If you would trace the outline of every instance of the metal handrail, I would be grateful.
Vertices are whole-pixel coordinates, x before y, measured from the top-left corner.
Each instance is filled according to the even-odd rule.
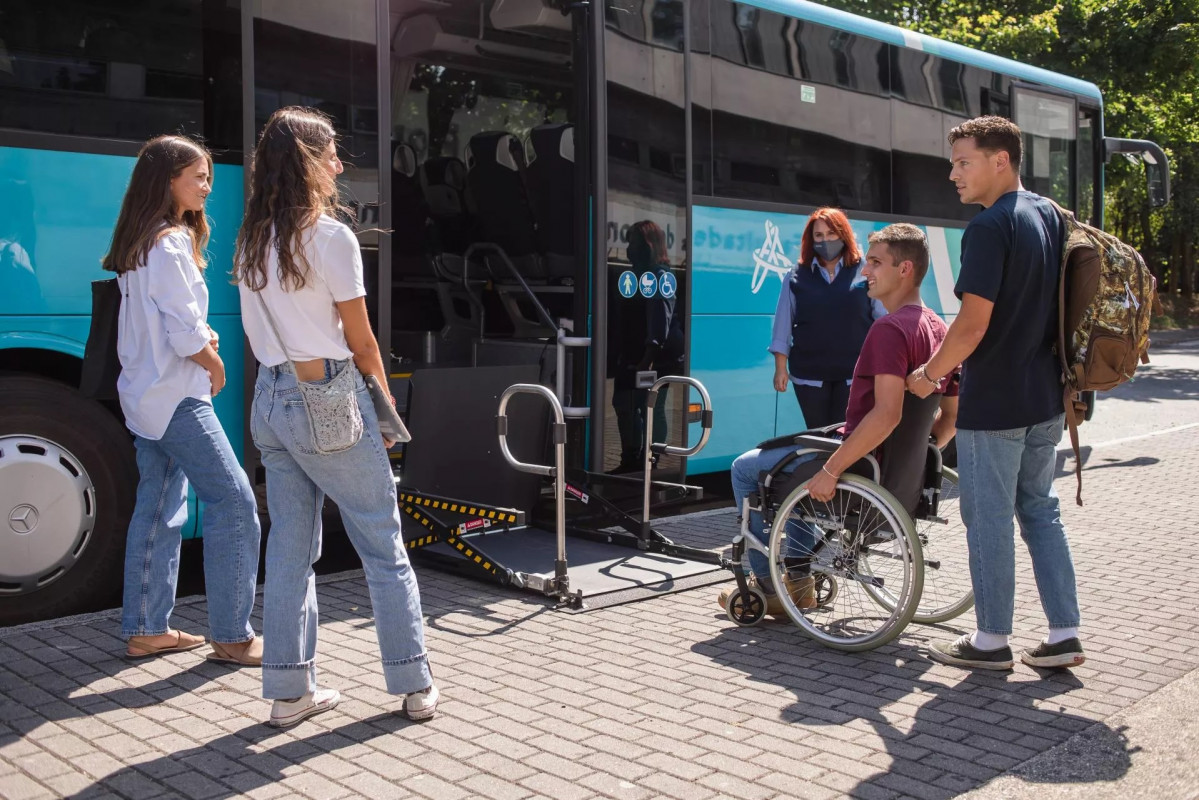
[[[464,253],[463,278],[464,286],[467,282],[471,256],[477,251],[489,251],[499,256],[501,261],[527,294],[543,324],[552,332],[558,329],[549,313],[512,262],[504,249],[495,243],[487,242],[477,242],[470,245]],[[490,266],[484,260],[485,265],[490,273]]]
[[[686,376],[664,376],[657,379],[648,391],[646,401],[646,427],[645,438],[647,444],[645,454],[644,477],[643,512],[641,531],[641,539],[647,541],[650,531],[650,501],[652,454],[656,453],[687,457],[697,454],[708,442],[711,431],[713,417],[710,396],[703,384],[696,379]],[[689,386],[697,390],[701,399],[701,420],[702,432],[699,441],[692,447],[676,447],[663,443],[653,443],[653,411],[656,404],[659,388],[669,383],[676,383]]]
[[[502,455],[511,466],[519,471],[554,478],[556,540],[557,545],[554,586],[560,600],[567,600],[569,593],[569,579],[567,567],[565,537],[565,456],[566,428],[562,405],[552,391],[543,386],[534,384],[516,384],[507,388],[501,396],[496,419],[499,442]],[[553,435],[555,454],[555,466],[550,466],[526,463],[518,460],[512,455],[507,442],[507,422],[506,408],[511,398],[517,394],[532,394],[540,396],[548,401],[554,414]]]

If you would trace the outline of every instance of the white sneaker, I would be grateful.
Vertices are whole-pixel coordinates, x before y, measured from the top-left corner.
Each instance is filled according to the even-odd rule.
[[[335,708],[340,700],[340,694],[337,690],[329,689],[319,689],[314,693],[309,693],[293,701],[283,700],[275,700],[272,706],[270,718],[267,724],[272,727],[283,728],[292,726],[310,717]]]
[[[413,720],[427,720],[434,716],[439,699],[439,689],[432,683],[427,689],[407,695],[404,705],[404,709],[408,717]]]

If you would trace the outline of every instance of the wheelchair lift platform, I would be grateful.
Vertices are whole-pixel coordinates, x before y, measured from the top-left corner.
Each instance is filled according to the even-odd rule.
[[[576,613],[617,605],[727,580],[729,575],[719,553],[675,544],[647,523],[649,498],[698,497],[699,488],[660,482],[644,487],[643,519],[637,519],[597,493],[595,484],[608,478],[564,467],[565,426],[561,406],[550,389],[531,383],[508,385],[515,378],[525,377],[526,367],[439,369],[413,374],[410,413],[414,442],[407,445],[403,478],[397,487],[400,507],[411,521],[404,526],[406,547],[411,555],[434,566],[553,598],[559,610]],[[516,497],[525,508],[535,508],[540,497],[542,477],[552,477],[555,485],[555,521],[544,528],[523,509],[486,501]],[[412,445],[421,439],[444,442],[438,435],[454,436],[464,446],[448,448],[466,458],[434,468],[432,453]],[[518,462],[509,449],[509,431],[519,452],[530,456],[544,454],[552,434],[555,467]],[[527,402],[530,393],[547,399],[555,418],[548,426],[544,406]],[[429,430],[422,426],[430,419],[454,420],[452,430]],[[684,455],[699,451],[662,446],[657,450]],[[586,525],[566,525],[568,504],[573,518],[586,521]],[[420,407],[435,403],[438,414],[425,416]],[[662,382],[692,383],[691,379],[663,378]],[[437,495],[410,487],[431,486]],[[705,442],[711,413],[705,414]],[[465,496],[480,498],[474,502],[457,499]]]

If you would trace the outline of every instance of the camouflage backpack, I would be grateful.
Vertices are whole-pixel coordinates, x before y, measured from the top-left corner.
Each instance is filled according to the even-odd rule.
[[[1076,501],[1081,506],[1081,468],[1077,428],[1085,413],[1086,405],[1081,396],[1083,391],[1109,390],[1131,379],[1139,363],[1148,363],[1149,327],[1152,310],[1159,310],[1155,279],[1136,250],[1110,234],[1077,220],[1072,213],[1058,207],[1065,236],[1059,285],[1059,317],[1057,349],[1062,367],[1066,418],[1075,457],[1078,486]]]

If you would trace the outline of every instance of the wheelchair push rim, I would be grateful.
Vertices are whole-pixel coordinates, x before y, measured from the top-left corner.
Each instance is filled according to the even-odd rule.
[[[943,466],[938,514],[945,522],[933,520],[915,520],[915,528],[922,547],[925,565],[923,591],[913,621],[923,624],[936,624],[956,618],[974,606],[974,599],[969,568],[969,557],[965,526],[960,510],[960,498],[957,471]]]
[[[827,604],[802,610],[788,591],[779,592],[779,599],[788,616],[804,633],[829,647],[851,652],[869,650],[893,640],[913,620],[921,593],[924,574],[921,546],[912,521],[892,495],[874,483],[854,475],[843,475],[838,481],[835,498],[826,503],[811,499],[804,484],[792,491],[777,510],[770,534],[769,563],[773,587],[781,587],[796,557],[811,558],[811,572],[824,574],[837,583],[836,592]],[[810,551],[790,544],[786,532],[789,519],[820,531],[820,543]],[[896,600],[889,608],[878,601],[880,593]]]

